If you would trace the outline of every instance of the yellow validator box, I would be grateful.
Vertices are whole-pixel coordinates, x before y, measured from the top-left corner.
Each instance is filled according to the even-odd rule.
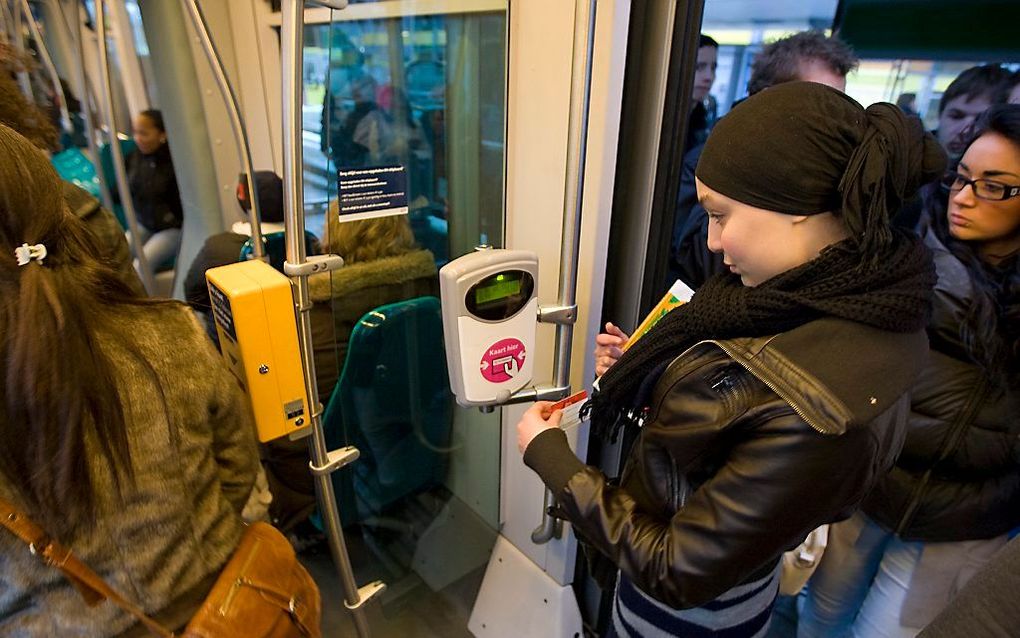
[[[264,442],[305,430],[310,423],[305,402],[305,392],[297,334],[294,306],[290,279],[262,261],[250,260],[207,270],[206,277],[222,355],[247,394],[253,409],[259,439]]]

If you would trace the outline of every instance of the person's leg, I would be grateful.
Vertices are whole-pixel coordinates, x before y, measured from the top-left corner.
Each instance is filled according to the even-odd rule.
[[[177,254],[181,236],[181,228],[171,228],[154,233],[145,243],[143,248],[146,259],[150,267],[154,272],[160,270],[164,266],[172,263]]]
[[[888,545],[871,588],[853,625],[851,635],[855,638],[907,638],[915,636],[923,626],[908,626],[902,615],[915,571],[920,561],[924,545],[919,542],[906,542],[894,537]]]
[[[139,243],[142,247],[149,241],[153,233],[143,226],[139,224],[138,226],[139,234]],[[134,243],[133,242],[131,230],[129,230],[124,232],[132,255],[137,256]]]
[[[986,564],[1007,539],[1003,536],[985,540],[933,543],[907,542],[895,539],[890,542],[871,591],[862,608],[853,629],[854,638],[908,638],[916,635],[935,618],[976,571]]]
[[[832,525],[829,532],[828,543],[818,568],[800,595],[797,637],[802,638],[837,638],[849,632],[861,604],[865,599],[888,543],[892,536],[860,512],[846,521]]]

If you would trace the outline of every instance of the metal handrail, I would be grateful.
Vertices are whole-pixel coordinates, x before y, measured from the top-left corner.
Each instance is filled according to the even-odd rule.
[[[56,69],[44,40],[40,29],[29,4],[29,0],[21,0],[22,13],[26,16],[28,26],[36,43],[36,47],[44,66],[49,74],[55,91],[59,99],[59,107],[64,131],[71,132],[73,127],[67,107],[67,101]]]
[[[138,263],[141,277],[144,286],[150,295],[154,292],[153,274],[150,265],[145,257],[138,223],[131,196],[125,167],[124,158],[117,132],[114,111],[113,93],[109,65],[109,56],[105,32],[106,21],[105,0],[95,0],[97,38],[98,39],[100,82],[102,89],[102,109],[108,130],[108,137],[113,160],[114,171],[121,202],[131,235],[131,240]]]
[[[100,156],[96,138],[95,112],[93,110],[93,104],[98,105],[99,101],[94,88],[85,70],[84,61],[84,47],[81,32],[81,4],[77,2],[73,3],[73,26],[64,9],[60,0],[48,0],[53,9],[60,17],[60,21],[73,43],[75,82],[80,92],[80,100],[87,144],[87,155],[93,166],[100,189],[100,197],[105,208],[113,212],[113,199],[105,176],[101,170]]]
[[[596,0],[575,0],[575,19],[567,145],[567,159],[558,302],[559,307],[571,307],[576,305],[576,293],[587,144],[595,31]],[[569,387],[569,377],[573,331],[573,321],[556,324],[553,387]],[[530,534],[534,544],[543,544],[560,535],[560,522],[549,514],[549,509],[555,502],[554,495],[546,488],[544,498],[541,524]]]
[[[359,636],[369,638],[370,631],[364,603],[384,588],[381,582],[375,582],[360,591],[356,583],[346,546],[330,474],[330,454],[327,450],[321,419],[321,407],[316,386],[309,311],[312,306],[309,294],[307,260],[304,235],[303,159],[301,109],[303,92],[302,79],[303,62],[304,4],[303,0],[282,0],[281,33],[283,96],[283,137],[284,157],[283,168],[285,207],[286,257],[285,271],[299,273],[291,275],[297,308],[298,339],[302,354],[302,364],[311,431],[309,447],[319,503],[332,556],[343,588],[346,607],[351,611]]]
[[[246,176],[251,207],[251,234],[255,259],[266,261],[265,248],[263,244],[261,226],[262,219],[260,198],[255,184],[254,171],[250,143],[237,98],[224,70],[221,57],[210,35],[206,18],[197,0],[180,0],[190,18],[199,38],[224,102],[236,142],[238,155]]]

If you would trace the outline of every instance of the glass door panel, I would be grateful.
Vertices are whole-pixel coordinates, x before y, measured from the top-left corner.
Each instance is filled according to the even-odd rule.
[[[329,446],[357,445],[362,458],[333,476],[358,584],[380,579],[389,585],[380,605],[372,610],[373,636],[468,636],[467,623],[499,527],[500,411],[488,414],[456,407],[449,390],[438,304],[438,267],[482,244],[503,245],[506,87],[506,3],[450,2],[450,13],[433,14],[435,4],[404,2],[381,2],[372,19],[350,19],[350,10],[330,13],[331,21],[305,26],[303,131],[306,225],[330,251],[343,255],[348,266],[312,283],[313,325],[327,326],[316,335],[317,373]],[[396,218],[338,223],[335,207],[338,169],[396,166],[405,167],[409,214]],[[311,564],[327,601],[343,597],[323,549],[321,565]],[[345,610],[325,608],[325,632],[353,632]]]

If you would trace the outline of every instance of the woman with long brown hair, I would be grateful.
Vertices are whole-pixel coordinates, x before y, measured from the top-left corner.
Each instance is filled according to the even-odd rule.
[[[14,130],[0,124],[0,364],[3,368],[0,420],[0,495],[25,513],[109,583],[166,626],[178,628],[188,622],[237,545],[243,529],[239,513],[249,496],[258,464],[250,414],[238,388],[188,309],[177,302],[143,300],[96,257],[96,238],[67,208],[58,177],[43,154]],[[90,609],[61,572],[33,557],[14,535],[0,530],[0,636],[134,636],[146,634],[127,613],[109,603]]]

